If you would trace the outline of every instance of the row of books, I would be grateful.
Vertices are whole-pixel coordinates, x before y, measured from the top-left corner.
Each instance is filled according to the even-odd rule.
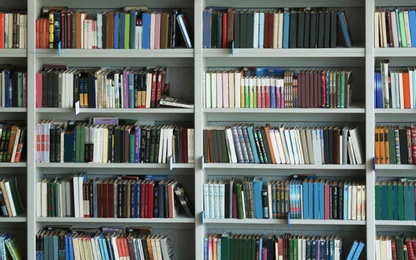
[[[375,108],[391,108],[412,109],[416,108],[416,72],[414,67],[400,68],[389,68],[389,60],[385,59],[380,63],[381,70],[375,72],[374,81],[375,101],[374,99]]]
[[[16,239],[14,235],[6,232],[0,232],[0,258],[3,259],[10,259],[17,260],[22,259],[22,253],[19,244],[18,239]]]
[[[185,13],[178,9],[156,10],[150,10],[145,6],[139,6],[137,7],[126,7],[120,10],[96,11],[89,12],[82,9],[69,9],[66,7],[60,7],[42,8],[43,12],[40,18],[36,19],[36,48],[65,48],[88,49],[159,49],[174,48],[178,47],[181,33],[187,48],[192,48],[193,37],[189,22]]]
[[[247,69],[222,69],[208,68],[205,73],[204,103],[204,107],[209,108],[298,108],[348,108],[352,100],[352,91],[353,75],[351,71],[330,69],[326,70],[309,70],[275,69],[269,74],[258,76],[251,76]]]
[[[17,177],[12,178],[0,177],[0,202],[1,216],[6,217],[14,217],[20,214],[26,210],[23,204],[21,199],[20,194],[17,183]]]
[[[239,259],[246,260],[265,259],[269,260],[280,259],[335,259],[333,260],[347,259],[342,257],[342,238],[338,236],[320,235],[315,236],[303,235],[298,235],[286,233],[281,235],[241,234],[234,234],[230,232],[225,232],[222,234],[209,234],[205,235],[204,244],[204,259]]]
[[[248,124],[221,126],[212,126],[206,127],[203,131],[203,137],[204,159],[205,163],[250,163],[283,164],[363,164],[363,152],[359,134],[358,127],[319,126],[315,127],[290,127],[283,124],[275,127],[268,124],[264,126],[255,126]]]
[[[69,227],[60,227],[48,226],[38,232],[36,236],[36,260],[45,259],[92,259],[96,260],[101,259],[128,259],[133,260],[156,259],[174,259],[172,243],[168,236],[160,234],[153,234],[150,227],[127,228],[121,227],[103,227],[99,229],[80,229]]]
[[[178,125],[161,125],[157,126],[143,125],[138,125],[136,121],[132,120],[119,120],[116,118],[93,118],[89,121],[64,121],[60,122],[52,119],[42,120],[36,124],[36,162],[69,162],[118,163],[194,163],[194,129],[186,126]]]
[[[337,181],[322,179],[316,179],[315,175],[313,178],[285,180],[274,180],[264,181],[262,177],[246,177],[242,179],[210,180],[204,184],[203,190],[204,200],[204,212],[205,218],[255,218],[284,219],[288,218],[293,219],[332,219],[355,220],[366,220],[365,207],[366,200],[365,189],[365,185],[359,182]]]
[[[412,124],[409,126],[377,126],[374,131],[375,141],[375,164],[416,164],[416,149],[415,145],[416,137],[416,125]]]
[[[7,65],[0,65],[0,107],[27,107],[27,76],[26,69],[16,67]]]
[[[374,38],[375,48],[381,48],[416,47],[416,10],[413,8],[395,8],[391,7],[385,8],[378,7],[375,11],[374,22]]]
[[[345,44],[348,48],[352,46],[352,37],[349,28],[345,12],[323,8],[295,8],[275,9],[271,8],[263,9],[235,9],[223,7],[207,7],[203,13],[203,47],[206,48],[315,48],[334,48],[338,46],[337,34],[338,30],[342,33]],[[338,28],[339,23],[340,31]]]
[[[148,177],[146,178],[135,176],[119,176],[116,178],[102,179],[94,176],[89,177],[87,171],[68,176],[48,177],[41,178],[37,182],[37,217],[72,217],[95,218],[151,218],[155,217],[164,218],[174,218],[178,213],[180,204],[188,217],[194,217],[194,208],[190,199],[183,186],[177,181],[163,176],[158,179]]]
[[[0,123],[0,162],[13,162],[15,163],[23,161],[26,157],[26,138],[27,130],[26,123],[18,121],[5,121]]]
[[[414,180],[410,179],[403,178],[387,181],[377,181],[375,185],[375,216],[376,220],[415,220],[415,213],[416,209],[415,204],[415,190],[416,184]]]
[[[7,48],[21,48],[19,49],[27,48],[27,16],[26,11],[19,11],[3,10],[5,11],[0,10],[0,49]]]
[[[416,251],[416,239],[411,237],[405,236],[402,234],[395,235],[377,235],[376,240],[375,247],[376,259],[395,259],[399,260],[410,259],[414,258]]]

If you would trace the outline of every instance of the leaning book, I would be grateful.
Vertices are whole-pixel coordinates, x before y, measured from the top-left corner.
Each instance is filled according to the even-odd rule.
[[[167,106],[185,108],[194,108],[194,104],[193,104],[187,100],[178,98],[171,97],[166,95],[165,95],[163,96],[162,96],[160,101],[160,105]]]

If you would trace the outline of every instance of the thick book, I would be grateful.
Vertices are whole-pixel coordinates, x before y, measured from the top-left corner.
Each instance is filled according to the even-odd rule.
[[[178,183],[174,188],[175,197],[177,198],[182,206],[188,217],[194,217],[194,207],[192,202],[185,189],[182,184]]]
[[[346,47],[351,47],[353,43],[353,41],[351,33],[348,22],[345,11],[340,11],[338,14],[338,18],[342,33],[343,37]]]

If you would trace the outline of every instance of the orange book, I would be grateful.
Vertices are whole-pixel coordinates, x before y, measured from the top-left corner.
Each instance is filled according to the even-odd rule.
[[[384,159],[385,159],[384,163],[386,164],[390,164],[390,160],[389,155],[390,157],[389,144],[388,133],[388,129],[387,127],[383,127],[384,137]]]
[[[385,146],[384,133],[384,129],[383,127],[379,127],[379,142],[380,160],[379,164],[385,164]]]
[[[409,73],[407,72],[403,72],[402,74],[403,88],[403,92],[404,106],[405,110],[406,108],[410,108],[410,88],[409,77]]]
[[[379,145],[380,147],[379,136],[379,129],[377,126],[375,129],[375,135],[374,133],[375,141],[375,150],[376,164],[380,164],[380,152]]]
[[[267,124],[266,125],[264,128],[267,142],[269,147],[271,160],[272,162],[272,164],[276,164],[276,161],[274,153],[272,146],[271,139],[269,132],[270,126],[271,125]]]

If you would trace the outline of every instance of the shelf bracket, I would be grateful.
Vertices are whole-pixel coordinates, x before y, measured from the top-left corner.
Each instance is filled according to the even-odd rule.
[[[173,155],[170,155],[169,158],[169,170],[172,171],[173,167]]]
[[[204,170],[204,155],[202,155],[201,160],[201,168],[203,172]]]

